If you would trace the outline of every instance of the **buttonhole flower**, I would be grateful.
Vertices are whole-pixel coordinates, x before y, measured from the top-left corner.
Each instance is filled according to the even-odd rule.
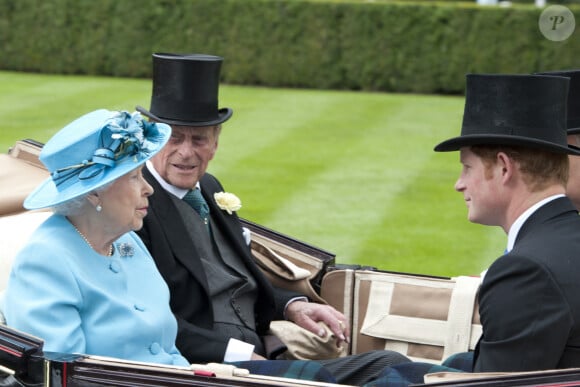
[[[235,211],[239,210],[242,206],[240,199],[235,195],[231,193],[223,192],[218,192],[214,194],[214,198],[219,208],[226,211],[231,215]]]

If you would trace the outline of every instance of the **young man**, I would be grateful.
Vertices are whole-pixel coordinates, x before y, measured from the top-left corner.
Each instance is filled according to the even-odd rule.
[[[438,144],[434,151],[460,151],[460,160],[463,168],[454,188],[463,195],[468,209],[468,218],[471,222],[502,227],[508,236],[507,252],[492,264],[483,279],[479,295],[479,308],[483,332],[474,354],[473,370],[477,372],[506,371],[529,371],[559,368],[580,367],[580,246],[580,218],[569,198],[565,196],[568,173],[568,155],[580,155],[580,151],[566,144],[566,109],[569,78],[539,75],[467,75],[466,101],[461,135]]]
[[[344,315],[330,306],[307,301],[302,295],[272,287],[254,262],[237,213],[221,209],[214,197],[215,193],[225,191],[218,180],[205,171],[217,150],[221,124],[233,116],[230,108],[218,109],[218,95],[219,77],[222,58],[209,55],[153,54],[153,93],[150,111],[140,107],[136,108],[152,120],[169,124],[172,128],[172,135],[166,147],[147,166],[144,175],[156,192],[149,198],[150,208],[142,229],[139,233],[155,260],[160,271],[170,288],[172,309],[178,320],[177,345],[183,355],[192,362],[242,361],[264,359],[267,354],[262,337],[266,334],[272,319],[287,319],[315,333],[320,333],[319,321],[326,323],[337,339],[337,345],[342,345],[350,333]],[[361,384],[371,379],[389,365],[409,361],[406,357],[393,352],[376,351],[358,356],[321,361],[340,383]],[[199,214],[186,201],[197,202]]]

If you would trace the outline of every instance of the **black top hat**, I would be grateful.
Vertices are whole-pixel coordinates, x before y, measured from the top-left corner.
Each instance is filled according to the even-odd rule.
[[[576,134],[580,133],[580,70],[561,70],[563,71],[558,71],[539,73],[541,75],[548,75],[568,77],[570,79],[567,109],[567,134]]]
[[[226,108],[218,109],[218,94],[220,71],[223,58],[216,56],[201,54],[186,54],[154,53],[153,58],[153,83],[151,103],[149,111],[140,106],[135,107],[140,112],[156,121],[173,125],[194,126],[210,126],[222,123],[229,119],[233,113],[232,109]]]
[[[510,75],[468,74],[466,78],[466,97],[461,135],[442,142],[435,147],[435,151],[453,151],[465,146],[480,145],[515,145],[542,149],[553,152],[580,155],[580,149],[567,145],[566,132],[566,111],[569,79],[564,77],[541,75]]]

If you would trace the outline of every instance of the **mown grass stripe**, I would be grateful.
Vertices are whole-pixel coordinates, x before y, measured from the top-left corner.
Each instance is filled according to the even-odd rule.
[[[272,162],[285,162],[291,155],[295,139],[301,139],[297,133],[306,128],[320,116],[320,110],[303,108],[304,103],[303,99],[309,96],[311,101],[315,95],[311,91],[297,90],[277,90],[257,88],[252,91],[256,98],[248,98],[239,92],[248,89],[233,86],[228,88],[228,98],[239,98],[242,102],[240,107],[234,106],[234,117],[224,124],[218,154],[210,167],[212,172],[219,173],[232,169],[244,164],[244,159]],[[325,105],[334,103],[332,99],[322,98],[314,98],[318,108],[323,110]],[[281,154],[278,158],[274,156],[280,151],[291,154]]]
[[[317,213],[319,217],[309,220],[305,220],[295,229],[288,229],[291,234],[311,237],[318,245],[327,246],[334,240],[333,248],[340,252],[340,259],[344,261],[358,261],[360,246],[378,227],[384,232],[382,225],[384,214],[389,214],[397,198],[411,189],[417,173],[421,171],[422,166],[430,157],[432,150],[417,149],[418,139],[424,136],[420,131],[414,131],[409,117],[417,112],[416,107],[404,106],[396,103],[390,105],[394,108],[383,107],[382,112],[371,105],[369,109],[380,113],[373,116],[374,121],[367,121],[364,132],[357,135],[358,141],[350,144],[351,148],[350,157],[342,162],[338,162],[319,175],[313,176],[303,191],[307,191],[310,200],[304,204],[299,197],[285,202],[285,206],[273,214],[274,219],[267,219],[283,229],[287,214],[300,214],[302,208],[307,213]],[[385,256],[388,250],[388,246],[384,240],[379,243],[383,251],[378,251],[372,263],[384,268],[387,262],[380,262],[380,258]],[[324,228],[328,223],[333,225],[332,233],[342,234],[344,238],[338,239]]]
[[[47,141],[53,134],[65,125],[83,113],[100,108],[133,110],[137,104],[149,103],[151,86],[146,80],[126,79],[103,77],[61,76],[41,74],[32,74],[9,72],[0,72],[0,83],[2,90],[0,94],[0,124],[2,128],[0,135],[0,144],[4,150],[18,139],[25,137],[29,133],[34,133],[36,139],[43,142]]]

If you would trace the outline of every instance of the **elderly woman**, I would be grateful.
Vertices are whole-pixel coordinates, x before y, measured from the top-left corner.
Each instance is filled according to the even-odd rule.
[[[5,294],[5,316],[8,325],[43,339],[45,351],[98,355],[138,361],[173,365],[190,366],[175,346],[177,324],[169,305],[169,289],[159,273],[150,254],[134,231],[141,228],[148,209],[148,198],[154,191],[142,176],[143,164],[166,144],[171,134],[169,125],[144,121],[138,113],[98,110],[83,116],[66,126],[47,142],[39,157],[50,172],[50,177],[25,199],[24,206],[28,209],[52,208],[54,213],[34,231],[29,241],[15,258]],[[321,381],[334,381],[333,377],[318,363],[306,361],[247,361],[238,364],[254,373]]]
[[[28,196],[23,205],[28,209],[52,208],[54,212],[32,235],[27,244],[16,257],[8,283],[5,298],[5,312],[8,325],[44,339],[46,351],[100,355],[148,362],[188,366],[188,361],[180,354],[175,345],[177,326],[169,306],[169,291],[147,250],[133,231],[141,228],[153,189],[143,178],[141,171],[144,163],[161,149],[170,137],[170,126],[146,122],[136,113],[99,110],[85,115],[66,126],[47,142],[40,155],[51,176]]]

